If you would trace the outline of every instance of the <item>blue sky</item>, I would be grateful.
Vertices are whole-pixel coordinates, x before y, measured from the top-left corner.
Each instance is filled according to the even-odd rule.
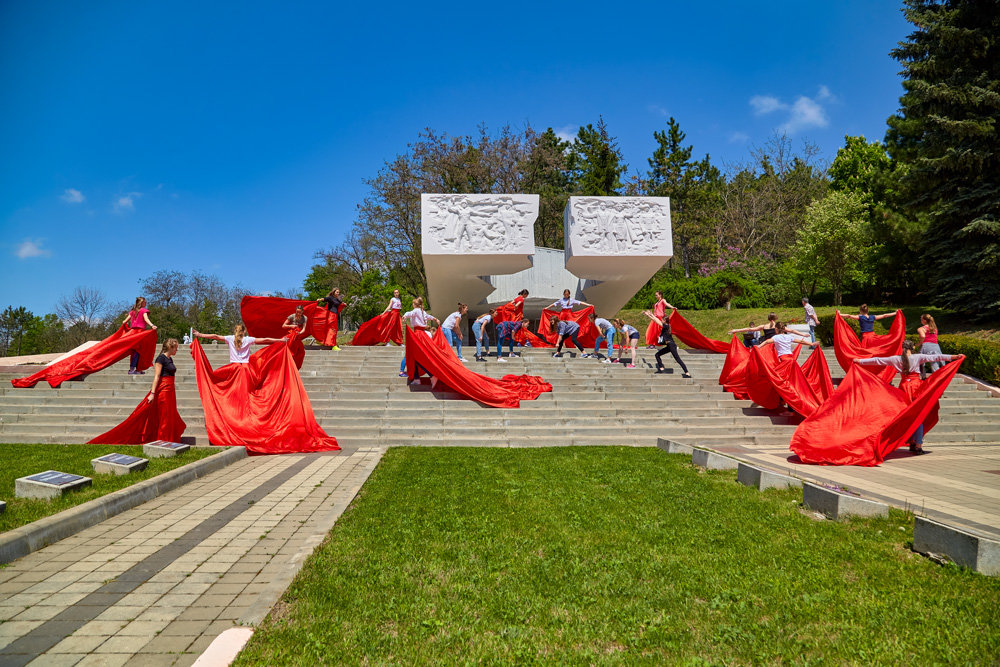
[[[777,130],[786,130],[797,144],[809,139],[831,160],[847,133],[881,140],[902,91],[891,49],[911,31],[896,1],[637,3],[336,3],[48,2],[0,2],[0,307],[22,304],[38,314],[52,312],[57,299],[79,285],[99,288],[116,301],[138,296],[138,281],[159,269],[200,270],[257,291],[299,289],[316,252],[342,242],[371,177],[425,127],[452,134],[474,133],[478,124],[548,127],[567,134],[603,115],[633,171],[646,169],[656,132],[674,115],[699,156],[709,152],[718,164],[738,163]]]

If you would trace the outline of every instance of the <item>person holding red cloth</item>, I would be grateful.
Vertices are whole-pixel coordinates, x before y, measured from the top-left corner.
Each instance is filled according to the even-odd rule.
[[[321,344],[331,347],[333,351],[341,350],[337,344],[337,340],[339,321],[339,315],[345,306],[339,288],[334,288],[324,297],[317,300],[317,304],[321,306],[325,304],[328,310],[328,326],[326,335],[324,340]]]
[[[593,307],[592,304],[580,301],[571,297],[571,293],[569,289],[565,289],[563,293],[563,298],[556,301],[548,307],[551,309],[559,308],[560,312],[557,319],[566,321],[573,319],[573,306]]]
[[[158,329],[151,322],[148,315],[149,311],[146,307],[147,303],[144,297],[141,296],[137,298],[133,307],[129,312],[123,323],[128,325],[130,329],[135,330]],[[129,375],[144,374],[144,372],[137,369],[140,356],[137,351],[132,351],[130,358],[130,366]]]
[[[869,308],[867,304],[862,304],[859,308],[859,315],[844,314],[844,317],[858,321],[861,333],[862,342],[874,334],[874,323],[878,320],[893,317],[896,313],[885,313],[878,315],[869,315]]]
[[[305,333],[308,319],[305,314],[303,305],[298,305],[293,314],[287,317],[281,328],[288,330],[288,336]]]
[[[655,349],[660,336],[660,331],[663,327],[655,320],[651,319],[645,334],[645,339],[648,349]],[[661,291],[655,291],[656,300],[653,310],[653,315],[660,321],[666,320],[666,311],[668,304]]]

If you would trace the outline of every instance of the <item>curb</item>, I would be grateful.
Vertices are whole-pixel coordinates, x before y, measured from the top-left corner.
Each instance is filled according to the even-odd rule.
[[[11,562],[152,499],[247,457],[246,449],[242,447],[232,447],[227,450],[149,479],[15,529],[0,536],[0,565]]]

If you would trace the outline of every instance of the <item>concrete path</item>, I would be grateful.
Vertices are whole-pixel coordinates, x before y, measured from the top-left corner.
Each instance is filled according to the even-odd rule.
[[[219,633],[239,625],[257,625],[280,597],[313,549],[322,541],[373,470],[384,450],[372,448],[335,453],[250,457],[1,568],[0,572],[0,665],[191,665]]]

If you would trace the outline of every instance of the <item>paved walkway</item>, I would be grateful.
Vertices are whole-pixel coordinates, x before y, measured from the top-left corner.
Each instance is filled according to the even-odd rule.
[[[234,626],[258,624],[285,590],[310,553],[322,541],[373,470],[384,450],[372,448],[321,454],[250,457],[12,563],[0,571],[0,635],[0,665],[190,665],[218,634]]]

